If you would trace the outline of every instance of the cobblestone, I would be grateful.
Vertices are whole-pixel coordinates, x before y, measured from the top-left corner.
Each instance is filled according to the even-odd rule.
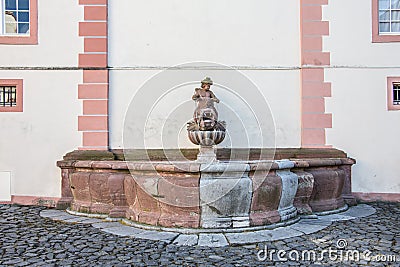
[[[373,203],[376,213],[367,217],[344,221],[335,221],[325,228],[315,233],[273,241],[260,242],[252,245],[240,245],[220,247],[186,246],[178,246],[174,244],[167,237],[166,242],[149,240],[117,235],[104,232],[90,224],[61,222],[48,218],[40,217],[39,212],[45,209],[41,207],[30,207],[11,205],[0,205],[0,266],[151,266],[302,266],[400,266],[400,204],[390,203]],[[298,260],[279,261],[277,251],[273,255],[273,260],[266,258],[261,262],[256,255],[263,257],[266,252],[285,250],[286,257],[295,256],[294,252],[315,251],[320,256],[323,249],[339,251],[336,247],[340,238],[346,245],[340,252],[344,253],[350,250],[356,250],[363,254],[367,249],[374,258],[368,259],[362,256],[359,261],[352,259],[344,259],[335,261],[326,254],[322,259],[308,260]],[[356,216],[358,212],[354,211],[345,216]],[[392,256],[397,256],[397,262],[393,262]]]

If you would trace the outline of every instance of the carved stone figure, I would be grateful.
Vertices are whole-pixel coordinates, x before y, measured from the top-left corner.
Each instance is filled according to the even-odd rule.
[[[220,101],[210,89],[213,82],[209,77],[207,77],[201,81],[201,88],[196,88],[194,94],[192,98],[196,103],[196,108],[193,117],[193,121],[188,123],[188,131],[198,131],[225,130],[225,122],[222,121],[218,122],[218,113],[214,105],[215,102],[219,103]]]

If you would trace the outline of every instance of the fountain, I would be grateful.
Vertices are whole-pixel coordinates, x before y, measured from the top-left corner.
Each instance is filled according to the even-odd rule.
[[[220,121],[215,105],[219,100],[211,90],[212,81],[208,76],[201,81],[201,88],[196,88],[192,99],[197,103],[193,118],[187,125],[188,137],[191,142],[200,146],[199,150],[188,149],[180,151],[191,161],[174,161],[167,157],[164,150],[132,150],[130,160],[126,160],[123,153],[119,150],[103,151],[74,151],[67,154],[62,161],[57,163],[62,170],[62,198],[59,202],[59,208],[67,208],[72,212],[87,214],[102,214],[111,218],[124,218],[144,227],[152,226],[169,227],[172,231],[187,228],[226,232],[286,225],[296,222],[300,217],[315,214],[339,212],[347,208],[343,195],[343,187],[349,184],[351,173],[351,165],[356,163],[341,151],[330,148],[313,149],[308,148],[277,149],[273,158],[262,158],[269,149],[254,148],[250,149],[215,149],[223,141],[228,127],[224,121]]]

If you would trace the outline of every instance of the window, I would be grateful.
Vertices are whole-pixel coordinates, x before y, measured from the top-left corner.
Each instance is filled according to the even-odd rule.
[[[4,17],[2,25],[2,35],[25,35],[29,34],[30,23],[29,6],[29,0],[2,0],[3,9],[4,13],[3,12]]]
[[[0,19],[0,43],[7,44],[37,44],[37,0],[0,0],[0,8],[1,12]]]
[[[372,0],[372,23],[373,21],[372,30],[372,42],[400,42],[400,0]]]
[[[378,6],[379,8],[379,33],[382,34],[388,34],[392,33],[399,34],[400,32],[400,0],[379,0]]]
[[[23,84],[22,80],[0,79],[0,112],[23,112]]]
[[[5,107],[12,107],[17,105],[16,98],[16,86],[0,86],[0,106]]]
[[[387,80],[387,92],[388,110],[400,110],[400,77],[388,77]]]

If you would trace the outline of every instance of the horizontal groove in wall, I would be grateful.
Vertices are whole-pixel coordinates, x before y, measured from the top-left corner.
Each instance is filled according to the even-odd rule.
[[[166,69],[175,70],[240,70],[268,70],[266,71],[275,70],[290,70],[313,69],[399,69],[400,66],[304,66],[300,67],[296,66],[292,67],[280,66],[248,66],[232,66],[224,68],[222,67],[207,66],[197,67],[185,67],[163,66],[148,66],[114,67],[65,67],[61,66],[51,67],[37,67],[33,66],[17,67],[9,67],[1,66],[0,71],[15,70],[50,70],[54,71],[63,70],[71,70],[69,71],[78,70],[168,70]],[[85,54],[91,54],[90,52]]]

